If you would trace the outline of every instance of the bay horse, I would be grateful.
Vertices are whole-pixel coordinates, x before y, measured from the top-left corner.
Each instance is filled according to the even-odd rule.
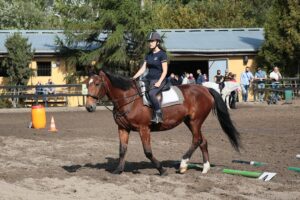
[[[118,130],[120,143],[119,150],[119,162],[117,167],[112,173],[119,174],[123,172],[125,163],[125,157],[127,149],[130,131],[138,131],[141,139],[145,155],[155,166],[161,175],[166,175],[167,171],[155,157],[152,152],[151,145],[151,131],[162,131],[171,129],[184,122],[192,133],[192,144],[183,156],[180,165],[179,172],[184,173],[187,169],[189,160],[198,146],[201,149],[203,158],[203,169],[202,173],[207,173],[210,167],[207,141],[202,134],[201,128],[203,123],[211,111],[214,111],[222,128],[235,150],[239,151],[239,133],[234,126],[231,119],[226,106],[220,95],[213,89],[194,84],[181,85],[177,87],[183,92],[184,100],[182,104],[162,108],[164,117],[163,122],[158,124],[154,124],[150,121],[152,117],[152,109],[143,105],[142,97],[139,94],[137,86],[134,80],[126,78],[101,70],[98,75],[91,75],[87,80],[87,85],[88,91],[86,103],[86,107],[87,111],[92,112],[96,110],[96,106],[97,100],[101,99],[106,95],[113,104],[113,113],[114,119],[118,126]]]

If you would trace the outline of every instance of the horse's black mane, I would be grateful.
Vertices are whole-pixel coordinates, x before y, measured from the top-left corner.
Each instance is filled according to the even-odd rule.
[[[103,71],[107,76],[111,82],[111,84],[115,87],[119,88],[123,90],[127,90],[131,88],[132,84],[132,82],[129,78],[123,77],[120,76],[122,75],[117,75],[113,74],[110,72],[106,70],[103,70]]]

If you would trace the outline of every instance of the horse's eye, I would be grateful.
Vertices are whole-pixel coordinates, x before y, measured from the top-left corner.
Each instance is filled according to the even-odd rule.
[[[101,84],[97,83],[94,85],[98,86]]]

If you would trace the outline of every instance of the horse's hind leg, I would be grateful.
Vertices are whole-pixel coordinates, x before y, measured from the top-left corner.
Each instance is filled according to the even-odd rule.
[[[208,149],[208,145],[207,141],[204,137],[201,132],[201,131],[200,129],[200,134],[201,138],[202,138],[199,146],[202,152],[203,158],[203,168],[202,173],[207,173],[209,171],[210,167],[209,158]]]
[[[143,127],[145,128],[141,128],[139,133],[140,133],[141,140],[143,145],[144,152],[146,156],[154,165],[158,170],[161,176],[166,175],[167,175],[167,173],[166,169],[163,168],[161,162],[160,162],[153,156],[152,151],[151,144],[150,129],[147,127]]]
[[[189,121],[185,121],[185,123],[193,134],[193,138],[192,143],[190,147],[183,157],[180,164],[180,173],[184,173],[187,169],[188,168],[188,164],[187,164],[192,155],[198,146],[199,146],[202,152],[204,165],[202,173],[207,173],[210,168],[208,151],[207,146],[207,140],[202,136],[201,131],[201,125],[203,124],[196,120],[194,121],[187,120]]]

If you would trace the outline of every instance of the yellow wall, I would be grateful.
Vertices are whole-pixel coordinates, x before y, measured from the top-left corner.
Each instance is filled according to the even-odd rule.
[[[254,58],[254,56],[249,56],[248,61],[246,65],[244,65],[243,60],[243,56],[232,56],[234,57],[229,57],[228,62],[228,66],[229,72],[236,74],[236,78],[237,82],[240,82],[241,73],[245,71],[246,66],[250,67],[250,71],[252,72],[253,76],[254,76],[256,68],[256,64]],[[251,100],[253,100],[253,96],[252,92],[250,92],[249,95],[248,99]],[[249,91],[251,91],[251,88],[250,89]],[[241,93],[240,96],[241,98]]]
[[[228,62],[228,67],[229,71],[237,75],[237,81],[240,82],[240,77],[241,73],[245,71],[246,66],[250,67],[250,70],[253,74],[254,76],[255,68],[255,62],[253,57],[249,57],[248,61],[246,65],[244,65],[243,61],[243,57],[241,56],[239,56],[234,57],[229,57]]]
[[[43,84],[47,83],[49,78],[51,78],[55,85],[56,84],[65,84],[65,82],[64,78],[66,74],[66,70],[64,62],[55,58],[38,58],[34,60],[33,60],[30,66],[32,69],[36,70],[37,68],[37,62],[51,62],[51,76],[36,76],[36,75],[30,78],[28,82],[28,85],[35,85],[39,81]]]
[[[30,63],[29,67],[35,70],[37,69],[37,62],[51,62],[51,76],[36,76],[36,74],[32,77],[29,80],[27,85],[36,85],[39,80],[43,85],[47,83],[48,79],[52,79],[53,83],[56,84],[66,84],[66,82],[64,79],[67,74],[65,63],[61,58],[51,57],[46,57],[44,58],[36,58]],[[75,107],[73,106],[83,105],[83,98],[82,96],[78,97],[74,96],[76,97],[67,97],[68,102],[68,106]],[[8,78],[4,77],[0,77],[0,84],[4,86]],[[59,91],[60,89],[61,88],[56,89]],[[68,92],[73,92],[71,91],[70,91]]]

